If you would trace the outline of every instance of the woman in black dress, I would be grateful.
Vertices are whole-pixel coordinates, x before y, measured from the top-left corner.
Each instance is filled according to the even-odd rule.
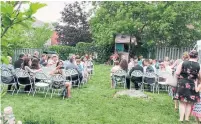
[[[191,106],[195,103],[199,102],[200,100],[199,92],[198,94],[195,90],[195,86],[194,82],[198,79],[198,75],[201,75],[200,66],[198,62],[197,63],[198,57],[198,53],[195,51],[191,51],[189,54],[190,59],[187,61],[183,61],[182,64],[181,62],[177,68],[176,73],[176,74],[178,77],[178,86],[175,97],[176,100],[180,100],[179,101],[180,121],[182,122],[184,119],[184,115],[185,117],[185,121],[189,121],[189,117],[191,112]]]

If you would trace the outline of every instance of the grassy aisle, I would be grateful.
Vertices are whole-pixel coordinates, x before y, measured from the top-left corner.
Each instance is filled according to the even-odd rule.
[[[44,96],[37,93],[35,97],[31,96],[27,96],[26,94],[21,94],[12,96],[8,94],[2,98],[2,109],[7,106],[12,106],[17,120],[23,120],[29,118],[35,118],[35,120],[39,120],[41,124],[43,124],[42,120],[47,120],[51,118],[58,124],[174,124],[178,124],[178,113],[175,113],[173,107],[173,102],[170,97],[166,94],[156,94],[148,93],[149,99],[144,99],[130,98],[125,96],[118,98],[113,98],[113,96],[117,90],[111,89],[110,86],[110,66],[98,65],[95,68],[95,74],[85,86],[80,89],[73,89],[72,94],[72,99],[62,100],[62,98],[55,96],[50,100],[50,95],[46,98],[42,97]]]

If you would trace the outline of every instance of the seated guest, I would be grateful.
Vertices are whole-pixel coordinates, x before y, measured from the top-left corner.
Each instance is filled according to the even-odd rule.
[[[76,61],[78,69],[79,72],[83,73],[84,68],[83,67],[81,64],[81,60],[79,59],[76,60]]]
[[[136,60],[138,59],[134,60],[134,64],[135,66],[130,70],[129,75],[131,77],[132,72],[138,70],[142,72],[143,74],[143,67],[138,64],[138,60]],[[139,85],[138,84],[142,82],[142,77],[132,77],[131,79],[132,83],[133,81],[135,85],[135,89],[138,90],[139,89]]]
[[[56,69],[50,73],[50,75],[59,74],[64,75],[62,70],[63,64],[63,63],[64,62],[60,61],[56,63]],[[65,85],[65,86],[67,90],[67,93],[66,91],[67,94],[66,95],[69,99],[71,96],[71,83],[70,82],[66,82]]]
[[[77,73],[78,71],[80,81],[82,81],[83,75],[82,77],[82,72],[80,72],[78,68],[74,63],[74,61],[75,61],[73,57],[71,57],[70,60],[71,61],[67,64],[65,69],[68,70],[69,69],[73,69],[77,70]],[[78,76],[74,76],[73,78],[72,76],[72,80],[77,80],[78,78]]]
[[[1,72],[2,74],[4,70],[5,71],[9,71],[12,75],[13,76],[6,76],[8,77],[2,76],[1,77],[1,81],[4,83],[9,84],[13,83],[15,79],[13,78],[15,74],[15,72],[14,68],[12,64],[12,58],[9,56],[6,57],[9,59],[9,64],[8,65],[3,63],[1,69],[2,67],[1,71],[3,71]],[[11,86],[13,85],[8,85],[8,90],[11,90]]]
[[[80,64],[83,69],[83,79],[86,80],[89,78],[88,70],[87,69],[87,64],[86,59],[83,55],[83,57],[81,57],[81,61]]]
[[[164,63],[166,66],[170,64],[170,62],[169,57],[165,57],[164,59]]]
[[[153,61],[154,60],[150,59],[149,60],[150,67],[151,65],[154,70],[154,73],[156,73],[156,68],[154,64],[153,65]]]
[[[26,54],[26,58],[31,58],[31,54]]]
[[[42,54],[41,57],[39,64],[43,66],[46,66],[47,64],[47,55],[46,54]]]
[[[113,74],[114,73],[122,68],[119,66],[119,61],[114,61],[114,67],[112,67],[111,72],[111,78]],[[111,88],[114,88],[114,84],[113,79],[111,83]]]
[[[48,60],[48,66],[50,66],[55,65],[55,67],[58,60],[58,58],[56,54],[51,55],[53,56]]]
[[[35,73],[41,71],[41,68],[40,70],[38,59],[36,58],[31,61],[31,59],[29,58],[25,58],[22,68],[24,70],[26,70],[30,75],[32,79],[34,74]],[[27,78],[20,78],[18,79],[21,84],[30,84],[30,80],[27,76]],[[30,91],[31,86],[29,85],[27,86],[26,86],[24,90],[26,91]]]
[[[16,69],[17,68],[21,68],[25,58],[25,55],[23,54],[21,54],[20,53],[19,58],[18,60],[14,62],[14,68]]]
[[[143,66],[143,56],[139,56],[139,59],[138,64],[141,66]]]
[[[127,74],[128,70],[128,64],[126,59],[122,59],[120,63],[120,68],[126,72]],[[127,88],[130,89],[130,80],[128,76],[127,75],[126,80]]]
[[[134,67],[134,62],[133,58],[130,58],[130,61],[128,65],[128,70],[132,70],[130,69]]]
[[[36,58],[36,59],[40,60],[39,57],[39,52],[37,51],[35,51],[32,59]]]
[[[154,69],[150,64],[149,60],[147,59],[145,59],[144,62],[145,66],[144,69],[144,73],[148,73],[146,72],[150,73],[154,73]],[[149,78],[145,77],[144,80],[147,84],[148,83],[149,90],[151,91],[150,83],[151,84],[153,84],[155,82],[155,78]]]

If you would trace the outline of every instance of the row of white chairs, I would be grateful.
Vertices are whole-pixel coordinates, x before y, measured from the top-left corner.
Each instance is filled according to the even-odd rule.
[[[113,72],[112,78],[114,82],[114,86],[116,87],[118,83],[123,84],[124,86],[124,90],[126,87],[126,78],[131,78],[129,79],[133,78],[131,77],[142,78],[142,82],[140,82],[141,88],[140,86],[142,92],[144,92],[145,88],[145,85],[150,85],[153,92],[154,94],[155,90],[159,93],[160,89],[160,87],[165,87],[165,91],[169,91],[169,87],[166,83],[166,79],[163,77],[166,77],[170,75],[172,75],[165,71],[166,72],[160,72],[160,71],[156,74],[153,72],[149,72],[143,73],[142,71],[138,70],[134,70],[131,74],[131,76],[127,76],[129,75],[123,70],[119,70],[114,73]],[[153,81],[152,83],[146,82],[147,79],[152,79]],[[132,84],[130,82],[130,89],[132,88]]]
[[[39,89],[39,90],[43,88],[43,92],[46,93],[45,96],[45,98],[50,89],[52,89],[51,97],[51,99],[54,92],[55,94],[55,90],[58,89],[58,93],[59,95],[59,90],[62,90],[64,87],[64,83],[68,81],[69,82],[70,82],[74,85],[72,86],[76,86],[80,87],[84,82],[81,82],[79,76],[78,72],[74,69],[72,69],[64,70],[65,76],[59,74],[50,76],[48,76],[43,72],[39,72],[35,73],[32,77],[27,71],[20,69],[16,69],[15,71],[15,75],[11,74],[12,73],[8,70],[2,70],[1,68],[1,77],[11,77],[13,78],[13,82],[8,84],[9,83],[3,82],[1,81],[2,85],[3,83],[3,87],[2,91],[4,89],[6,85],[12,85],[14,88],[12,92],[12,96],[17,88],[17,84],[19,85],[19,89],[17,91],[17,95],[21,88],[22,87],[29,86],[31,87],[29,92],[28,95],[33,91],[33,97],[35,94],[37,89]],[[25,79],[26,78],[30,81],[26,84],[22,84],[19,80],[21,79]],[[72,78],[73,76],[77,76],[77,80],[73,80]],[[41,80],[39,82],[35,82],[37,81],[35,79]],[[67,81],[67,76],[69,78]],[[34,85],[34,89],[33,87]]]

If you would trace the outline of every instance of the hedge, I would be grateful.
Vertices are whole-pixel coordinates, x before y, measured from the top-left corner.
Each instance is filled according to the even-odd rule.
[[[98,57],[96,61],[96,62],[101,63],[103,63],[109,60],[110,55],[114,52],[114,44],[104,45],[98,45],[94,43],[95,42],[89,43],[80,42],[74,47],[68,46],[64,46],[60,45],[54,46],[49,47],[49,50],[54,51],[56,51],[59,55],[62,60],[66,60],[69,56],[69,54],[74,53],[72,54],[77,54],[81,56],[85,55],[86,54],[93,54],[95,51],[98,55]]]

